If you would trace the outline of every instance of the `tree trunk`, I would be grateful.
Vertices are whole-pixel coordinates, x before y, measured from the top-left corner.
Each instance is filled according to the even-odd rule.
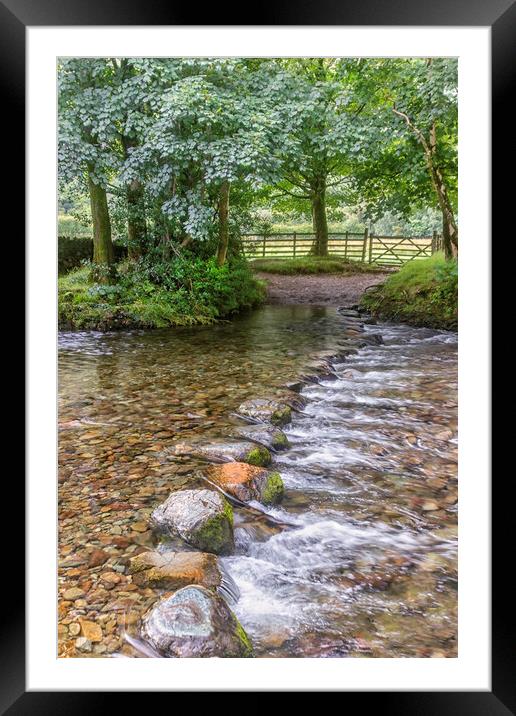
[[[114,253],[111,234],[111,226],[108,207],[106,189],[99,184],[94,183],[90,175],[88,175],[88,183],[90,198],[90,202],[93,225],[93,263],[96,265],[104,265],[110,268],[114,263]]]
[[[430,169],[432,174],[432,180],[437,196],[443,219],[443,246],[446,260],[457,258],[458,254],[458,228],[455,219],[453,209],[449,200],[445,184],[439,170],[431,163]]]
[[[221,186],[219,192],[218,212],[219,226],[219,234],[217,252],[217,262],[218,266],[222,266],[225,262],[226,258],[229,240],[228,214],[229,212],[229,190],[230,186],[228,181],[224,181]]]
[[[435,121],[431,125],[428,146],[425,150],[426,160],[443,218],[443,245],[446,259],[449,260],[458,256],[458,231],[452,206],[449,199],[445,181],[436,161],[437,138],[436,135],[436,126]]]
[[[127,220],[128,240],[128,255],[132,258],[138,258],[144,251],[147,227],[146,224],[144,202],[144,192],[142,184],[137,180],[133,180],[127,188],[127,198],[128,216]]]
[[[452,214],[451,219],[448,212],[443,211],[443,247],[446,260],[450,260],[458,257],[457,241],[458,237],[456,225]]]
[[[416,136],[423,149],[425,160],[443,217],[443,243],[446,259],[456,258],[458,254],[458,229],[454,214],[452,205],[449,199],[445,181],[436,159],[437,147],[436,122],[432,123],[428,137],[413,123],[407,114],[398,110],[393,106],[394,113],[403,118],[407,125]]]
[[[312,192],[312,207],[313,229],[315,236],[313,245],[310,254],[317,256],[328,256],[328,229],[326,212],[325,195],[326,187],[324,179],[318,181],[314,186]]]

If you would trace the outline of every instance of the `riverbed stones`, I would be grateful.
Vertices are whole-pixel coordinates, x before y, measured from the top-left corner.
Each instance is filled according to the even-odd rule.
[[[269,465],[272,459],[269,451],[266,447],[258,445],[249,441],[239,441],[241,442],[213,443],[203,446],[193,446],[189,449],[191,454],[205,459],[212,462],[229,462],[234,461],[248,463],[248,464],[263,467]]]
[[[268,504],[274,504],[281,500],[284,490],[283,480],[277,471],[271,472],[263,468],[256,467],[245,463],[233,462],[220,465],[214,465],[207,469],[206,473],[208,478],[226,492],[243,502],[255,500]]]
[[[266,447],[267,449],[277,451],[288,449],[290,445],[286,434],[278,427],[264,423],[258,423],[260,424],[242,426],[237,428],[235,433],[249,440]]]
[[[279,401],[268,399],[255,399],[246,401],[239,406],[237,413],[244,418],[252,422],[267,423],[274,425],[281,426],[290,423],[292,410],[290,406]]]
[[[150,551],[139,554],[131,559],[129,569],[133,583],[139,586],[172,590],[179,589],[189,585],[197,584],[210,588],[215,588],[220,585],[222,580],[218,565],[217,558],[214,554],[203,552],[176,552],[170,551],[161,553],[156,551]]]
[[[92,621],[83,619],[79,619],[79,623],[81,632],[81,635],[91,642],[101,642],[103,635],[102,629],[100,625]]]
[[[233,514],[231,506],[223,496],[217,492],[205,489],[198,490],[183,490],[171,494],[166,501],[153,511],[151,517],[151,524],[159,529],[170,532],[180,537],[189,544],[200,550],[219,554],[231,551],[233,544]]]
[[[77,638],[75,642],[75,647],[78,652],[85,653],[91,653],[92,649],[92,642],[84,636],[80,636],[82,637]]]
[[[144,617],[142,625],[142,635],[163,657],[176,658],[244,658],[252,656],[252,645],[247,635],[236,617],[222,598],[205,588],[198,586],[189,586],[179,590],[172,595],[163,597]]]

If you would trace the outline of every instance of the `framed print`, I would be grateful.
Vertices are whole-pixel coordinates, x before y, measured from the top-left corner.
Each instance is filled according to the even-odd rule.
[[[341,691],[398,714],[502,714],[515,712],[513,638],[500,555],[509,506],[492,487],[490,471],[490,217],[506,212],[508,185],[490,191],[490,95],[493,99],[493,167],[507,155],[509,81],[513,73],[516,14],[513,3],[394,4],[296,8],[294,3],[265,8],[256,22],[205,16],[206,24],[191,24],[189,11],[134,3],[55,4],[1,1],[3,90],[8,102],[8,135],[26,147],[26,174],[10,189],[9,206],[27,221],[28,389],[26,523],[26,609],[20,596],[4,620],[2,714],[74,712],[99,707],[95,691]],[[25,210],[18,190],[25,178]]]

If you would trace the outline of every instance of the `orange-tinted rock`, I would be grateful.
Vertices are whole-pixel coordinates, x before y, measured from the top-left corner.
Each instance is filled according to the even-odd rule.
[[[102,639],[102,629],[100,625],[92,621],[84,620],[79,618],[79,622],[81,629],[81,634],[87,639],[92,642],[100,642]]]
[[[108,589],[117,584],[121,582],[121,576],[115,572],[105,572],[100,575],[101,580]]]
[[[110,555],[103,550],[99,549],[94,549],[90,554],[88,558],[88,567],[94,567],[99,566],[105,563],[109,559]]]
[[[270,472],[266,469],[239,462],[233,462],[209,467],[206,472],[208,478],[226,492],[236,498],[244,502],[255,500],[268,504],[272,504],[279,501],[283,494],[283,483],[278,472]]]
[[[169,552],[161,553],[154,551],[150,551],[139,554],[131,559],[129,571],[136,585],[175,590],[191,584],[198,584],[208,587],[217,587],[221,582],[221,577],[216,556],[210,553],[198,552]]]
[[[211,466],[207,471],[208,478],[217,484],[225,491],[231,495],[242,501],[247,502],[251,500],[259,500],[268,477],[268,471],[263,468],[257,467],[241,462],[231,462],[226,464]]]

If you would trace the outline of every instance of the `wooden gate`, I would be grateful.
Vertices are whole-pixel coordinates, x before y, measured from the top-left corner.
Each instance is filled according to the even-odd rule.
[[[330,256],[347,260],[390,266],[399,266],[411,260],[428,257],[437,251],[442,250],[442,238],[436,231],[430,236],[381,236],[370,234],[366,228],[362,233],[350,232],[328,234],[328,252]],[[246,257],[252,259],[298,258],[309,255],[315,238],[314,233],[304,232],[293,232],[291,233],[277,233],[268,235],[248,234],[242,237],[243,250]]]

